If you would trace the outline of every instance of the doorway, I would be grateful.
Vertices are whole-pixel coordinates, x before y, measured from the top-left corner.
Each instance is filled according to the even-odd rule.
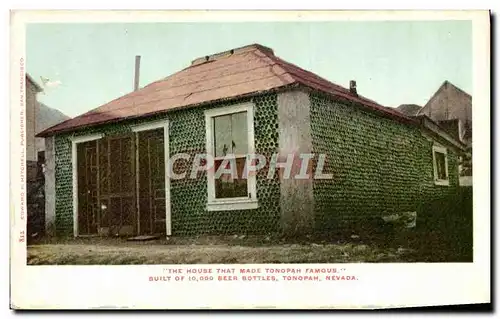
[[[121,236],[170,234],[170,221],[169,184],[165,174],[166,161],[165,156],[168,152],[168,136],[166,132],[167,126],[162,121],[161,125],[142,127],[130,133],[118,136],[102,137],[81,142],[74,142],[73,151],[76,168],[73,172],[77,175],[74,184],[76,193],[75,218],[75,235],[82,236]]]
[[[145,131],[137,132],[138,155],[138,192],[138,235],[153,234],[165,234],[166,230],[166,209],[165,186],[165,169],[164,134],[163,129],[157,129]]]
[[[132,235],[136,232],[135,215],[135,185],[134,162],[135,156],[133,140],[133,136],[129,135],[104,138],[98,141],[99,161],[99,197],[98,195],[100,216],[99,235],[109,236]]]

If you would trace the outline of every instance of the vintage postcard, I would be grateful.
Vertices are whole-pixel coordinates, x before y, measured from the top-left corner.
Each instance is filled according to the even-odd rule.
[[[11,145],[11,307],[15,309],[331,309],[386,308],[490,303],[490,143],[490,20],[489,11],[258,11],[11,11]]]

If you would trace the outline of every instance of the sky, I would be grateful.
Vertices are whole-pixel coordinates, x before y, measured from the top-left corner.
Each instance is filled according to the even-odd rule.
[[[472,23],[468,21],[331,21],[326,22],[251,22],[229,23],[121,23],[28,24],[26,31],[26,70],[38,83],[42,83],[41,77],[48,79],[44,93],[39,95],[39,101],[68,115],[74,117],[108,102],[133,90],[135,56],[141,54],[140,87],[144,86],[189,66],[193,59],[253,43],[258,43],[272,48],[277,56],[347,88],[350,80],[356,80],[358,93],[385,106],[396,107],[401,104],[413,104],[424,105],[446,79],[468,93],[472,93]]]

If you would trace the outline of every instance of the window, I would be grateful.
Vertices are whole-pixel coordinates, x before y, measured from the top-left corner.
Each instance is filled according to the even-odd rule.
[[[207,155],[214,158],[213,169],[207,170],[208,184],[208,210],[232,210],[257,208],[255,175],[244,176],[245,167],[248,154],[253,154],[254,148],[253,105],[248,103],[205,111],[207,144]]]
[[[433,146],[433,158],[434,176],[434,180],[436,185],[449,185],[448,167],[447,152],[446,148],[438,146]]]

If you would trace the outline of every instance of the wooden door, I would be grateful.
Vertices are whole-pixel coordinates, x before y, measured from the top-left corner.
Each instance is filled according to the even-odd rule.
[[[139,158],[138,163],[139,167],[138,171],[139,177],[138,190],[139,198],[139,216],[138,220],[139,224],[139,234],[162,234],[166,233],[166,222],[165,181],[165,167],[164,144],[164,133],[163,129],[138,132],[138,149]]]
[[[158,129],[119,136],[107,137],[94,141],[77,144],[78,190],[78,235],[90,235],[99,234],[105,236],[148,234],[166,234],[165,164],[164,143],[164,134],[163,129]]]
[[[90,142],[78,143],[77,146],[77,159],[78,193],[78,235],[92,235],[97,234],[98,230],[99,216],[97,184],[98,174],[97,149],[97,141],[88,141]]]
[[[136,216],[135,161],[135,154],[132,134],[128,135],[108,138],[103,139],[98,142],[99,148],[99,193],[100,221],[99,234],[104,235],[116,236],[119,235],[135,235],[137,228]]]

